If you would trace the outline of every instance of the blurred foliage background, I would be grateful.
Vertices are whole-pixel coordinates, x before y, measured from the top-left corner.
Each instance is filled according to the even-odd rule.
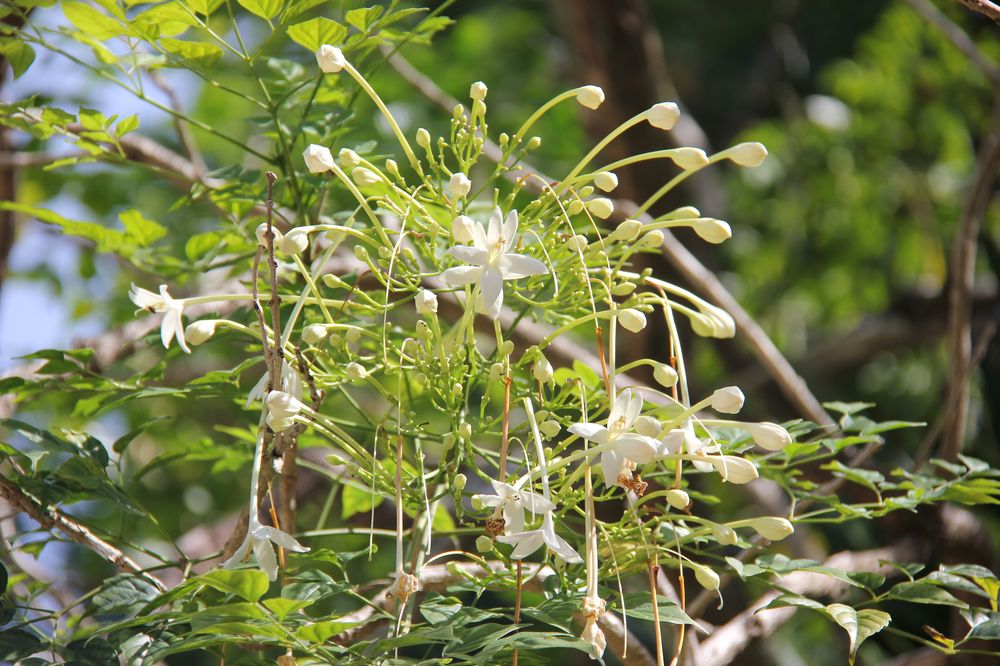
[[[702,3],[679,0],[542,2],[529,0],[483,0],[450,3],[443,14],[457,20],[428,44],[406,44],[400,52],[456,99],[478,78],[488,83],[492,130],[511,130],[556,92],[585,83],[600,83],[610,97],[595,121],[568,103],[548,114],[535,130],[545,141],[532,162],[546,174],[564,174],[599,134],[653,101],[677,98],[695,124],[684,130],[706,147],[721,148],[740,140],[761,141],[771,152],[765,165],[751,172],[721,167],[696,176],[659,211],[690,203],[733,224],[734,238],[724,246],[705,246],[679,232],[756,318],[821,399],[876,402],[871,418],[935,422],[940,415],[949,363],[945,348],[949,248],[962,211],[995,94],[992,83],[943,33],[902,0],[843,3],[835,0],[759,0],[737,3]],[[189,386],[189,400],[162,399],[153,410],[165,420],[129,444],[129,465],[144,469],[137,492],[140,501],[168,519],[155,527],[100,506],[93,509],[110,531],[139,530],[168,542],[208,528],[227,532],[241,501],[249,451],[232,444],[254,440],[235,398],[258,378],[258,367],[233,381]],[[127,284],[149,282],[140,270],[41,224],[26,222],[19,225],[3,278],[0,364],[9,369],[22,363],[14,356],[43,347],[60,347],[133,319]],[[142,214],[170,228],[180,256],[188,239],[219,224],[212,206],[176,212],[177,200],[188,196],[152,171],[90,165],[17,169],[16,200],[55,208],[70,217],[115,223],[118,213],[141,204]],[[40,54],[29,76],[0,87],[4,101],[35,94],[122,115],[139,112],[141,132],[180,152],[175,128],[166,115],[48,54]],[[799,417],[743,346],[738,335],[728,343],[693,341],[689,373],[696,393],[732,382],[745,388],[749,417],[783,420]],[[990,342],[978,362],[966,452],[996,463],[1000,405],[1000,347]],[[373,51],[362,66],[410,135],[419,127],[446,133],[448,115],[420,95]],[[166,72],[185,109],[238,136],[256,131],[254,109],[190,76]],[[157,344],[106,372],[131,382],[137,375],[178,385],[209,370],[233,368],[245,357],[241,350],[196,350],[189,366],[164,363]],[[746,663],[843,663],[843,653],[809,651],[819,641],[834,642],[835,628],[801,613],[762,654],[748,653]],[[1000,210],[993,204],[984,219],[974,303],[974,339],[993,329],[998,316]],[[19,418],[75,427],[91,415],[67,395],[49,392],[19,406]],[[936,6],[968,33],[986,56],[1000,63],[998,26],[953,2],[938,1]],[[389,128],[369,122],[374,109],[362,98],[351,101],[352,117],[330,117],[345,128],[342,145],[385,144]],[[64,543],[48,549],[47,565],[62,567],[86,589],[107,572],[104,563]],[[209,170],[237,162],[255,166],[239,149],[194,128]],[[927,429],[897,434],[882,460],[886,470],[919,457]],[[112,441],[138,425],[127,404],[88,427]],[[816,535],[830,547],[867,547],[879,542],[876,527]],[[629,176],[627,185],[640,200],[663,176],[647,163]],[[333,515],[333,524],[369,520],[361,498]],[[182,288],[193,266],[161,264],[159,268]],[[870,643],[872,658],[888,658],[895,648],[889,635]],[[324,496],[301,507],[305,522],[320,520]],[[164,451],[204,460],[204,467],[171,465]],[[42,23],[59,21],[59,9],[40,7],[33,17]],[[341,537],[337,549],[364,548],[367,537]],[[628,66],[635,47],[656,55],[643,65]],[[30,151],[36,141],[11,133],[12,149]],[[278,80],[291,74],[278,63],[265,75]],[[249,83],[235,70],[227,79],[236,89]],[[287,57],[305,62],[301,49],[289,43]],[[648,100],[615,95],[643,89]],[[646,346],[662,344],[652,326]],[[637,35],[645,42],[620,42],[622,35]],[[249,176],[247,203],[257,195]],[[649,143],[637,130],[628,140]],[[995,530],[996,516],[980,515]]]

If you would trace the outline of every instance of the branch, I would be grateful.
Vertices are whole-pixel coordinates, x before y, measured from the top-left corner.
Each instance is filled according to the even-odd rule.
[[[152,584],[161,592],[166,589],[160,581],[142,570],[140,566],[116,547],[106,542],[94,534],[90,529],[53,507],[46,508],[22,492],[19,488],[4,477],[0,475],[0,494],[15,508],[27,514],[47,530],[57,529],[65,534],[72,540],[90,549],[103,559],[115,565],[118,569],[139,575]]]
[[[989,0],[955,0],[958,2],[973,11],[981,14],[991,19],[995,22],[1000,23],[1000,6]]]
[[[954,238],[951,253],[951,279],[949,293],[949,348],[951,359],[947,408],[951,410],[951,419],[945,424],[941,455],[945,460],[954,461],[961,449],[965,436],[969,397],[969,379],[972,372],[972,319],[971,296],[975,278],[976,239],[987,207],[993,195],[993,188],[1000,159],[1000,92],[995,99],[990,130],[983,142],[977,162],[976,178],[970,191],[959,229]]]
[[[664,256],[693,285],[706,293],[731,315],[760,362],[774,378],[785,396],[804,416],[821,425],[835,427],[835,422],[825,411],[803,380],[795,371],[763,330],[742,307],[718,279],[668,231],[664,230]],[[387,54],[387,61],[404,79],[433,102],[450,111],[457,101],[444,93],[427,77],[414,68],[400,54]],[[530,172],[539,178],[523,178],[528,187],[541,192],[540,182],[555,182],[553,179],[522,162],[522,168],[506,172],[509,179],[520,180]],[[639,208],[634,202],[617,199],[613,220],[620,221]],[[496,163],[503,159],[500,147],[488,140],[484,144],[484,154]],[[650,222],[652,218],[644,214],[639,221]]]
[[[928,0],[907,0],[908,4],[918,13],[941,30],[958,49],[972,62],[983,71],[986,76],[996,85],[1000,85],[1000,68],[982,52],[966,32],[950,19]]]

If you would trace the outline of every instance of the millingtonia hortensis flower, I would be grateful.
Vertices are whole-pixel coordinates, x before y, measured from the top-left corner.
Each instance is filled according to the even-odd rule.
[[[132,283],[129,293],[129,298],[136,306],[151,312],[165,313],[161,324],[161,340],[165,348],[169,348],[171,340],[175,338],[181,349],[187,353],[192,353],[185,340],[185,331],[182,318],[184,299],[174,299],[167,293],[167,285],[159,285],[159,295],[139,287]]]

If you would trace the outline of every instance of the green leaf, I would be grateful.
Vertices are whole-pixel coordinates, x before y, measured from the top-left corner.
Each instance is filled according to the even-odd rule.
[[[0,631],[0,660],[9,660],[11,663],[23,657],[26,657],[42,649],[42,643],[35,635],[23,630],[12,630],[8,631]]]
[[[282,0],[238,0],[238,3],[252,13],[265,20],[269,20],[279,12],[282,6]]]
[[[129,210],[120,214],[119,218],[125,228],[125,235],[141,247],[145,247],[165,236],[168,230],[163,226],[142,216],[140,212],[136,210]]]
[[[334,636],[358,624],[357,622],[341,622],[334,620],[311,623],[301,626],[295,631],[296,638],[313,643],[321,643],[325,642]]]
[[[115,128],[116,134],[120,137],[125,135],[138,129],[140,125],[139,118],[135,113],[120,120]]]
[[[369,512],[383,501],[382,497],[377,495],[373,495],[370,491],[362,490],[350,485],[344,485],[341,496],[341,517],[345,520],[359,513]]]
[[[809,608],[819,610],[823,610],[824,606],[820,603],[810,598],[798,595],[788,593],[779,595],[765,606],[754,612],[756,613],[768,609],[792,606]]]
[[[62,6],[63,12],[67,19],[88,36],[103,41],[124,34],[124,28],[119,22],[99,11],[89,4],[75,1],[63,1]]]
[[[202,14],[207,16],[216,10],[222,4],[224,0],[188,0],[187,4],[198,13]]]
[[[224,246],[222,242],[224,234],[216,231],[209,231],[191,236],[185,244],[185,254],[190,261],[197,261],[214,249],[220,249]]]
[[[164,38],[160,40],[160,45],[167,51],[190,63],[203,66],[210,64],[222,56],[223,52],[220,47],[209,43],[188,41],[171,38]]]
[[[22,40],[16,39],[6,40],[0,43],[0,51],[11,65],[15,79],[19,78],[30,66],[33,62],[35,58],[35,51],[30,45]]]
[[[312,604],[312,600],[296,600],[280,597],[265,599],[263,604],[282,621],[290,614],[306,607]]]
[[[1000,640],[1000,614],[994,613],[987,614],[987,619],[976,624],[961,642],[975,639],[984,640]]]
[[[99,252],[111,252],[125,256],[131,255],[135,248],[123,232],[105,227],[99,224],[69,219],[51,211],[44,209],[7,201],[0,201],[0,210],[9,210],[33,217],[43,223],[50,224],[60,227],[65,234],[84,238],[95,243]]]
[[[344,17],[347,23],[355,27],[360,31],[365,32],[372,23],[374,23],[383,12],[383,7],[379,6],[373,6],[371,7],[354,9],[347,12]]]
[[[335,21],[322,17],[318,17],[289,26],[287,31],[290,38],[298,44],[311,51],[316,51],[324,44],[340,44],[347,35],[348,31],[346,27]]]
[[[960,608],[968,608],[968,604],[958,599],[948,592],[940,587],[929,583],[907,581],[897,584],[887,594],[886,598],[906,601],[914,603],[952,606]]]
[[[628,616],[651,621],[654,621],[654,608],[649,593],[633,593],[625,596],[624,611]],[[679,624],[688,624],[694,625],[698,624],[673,602],[663,596],[657,596],[660,623]]]
[[[133,615],[158,596],[159,592],[151,583],[142,577],[130,574],[119,574],[107,580],[93,599],[94,610],[100,614],[117,615]]]
[[[830,617],[847,632],[850,640],[850,663],[853,665],[857,649],[863,641],[885,628],[891,622],[891,616],[883,611],[868,609],[857,611],[852,607],[841,604],[830,604],[825,608]]]
[[[257,601],[267,590],[269,586],[267,575],[259,569],[245,569],[239,570],[219,569],[201,576],[196,580],[220,591],[234,594],[248,601]]]

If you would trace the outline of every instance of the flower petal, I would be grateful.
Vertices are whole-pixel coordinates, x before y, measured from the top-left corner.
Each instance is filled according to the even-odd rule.
[[[551,514],[546,514],[541,530],[546,545],[559,557],[569,564],[580,563],[582,559],[576,551],[563,539],[556,534],[554,529],[554,525],[552,521]]]
[[[458,245],[450,247],[447,253],[465,263],[480,266],[484,265],[488,259],[488,254],[486,251],[473,246]]]
[[[441,276],[445,283],[452,287],[461,287],[479,281],[482,274],[482,268],[475,266],[460,266],[458,267],[450,268],[444,271]]]
[[[491,480],[491,484],[494,490],[499,497],[506,499],[518,494],[520,490],[509,484],[496,480]]]
[[[513,559],[523,559],[537,550],[544,544],[544,537],[540,529],[526,532],[522,532],[508,536],[502,536],[497,538],[502,542],[516,545],[510,557]]]
[[[505,503],[502,511],[505,522],[505,531],[508,533],[519,533],[524,531],[525,524],[524,507],[520,502],[510,501]]]
[[[505,280],[518,279],[533,275],[540,275],[548,273],[548,269],[542,261],[525,255],[508,253],[501,256],[498,262],[499,267]]]
[[[631,389],[624,389],[614,400],[612,404],[608,419],[609,426],[624,418],[629,406],[631,402]]]
[[[168,310],[164,315],[161,325],[161,339],[162,343],[166,349],[169,349],[171,341],[174,337],[177,331],[178,321],[174,311]]]
[[[502,234],[503,230],[503,218],[501,209],[497,205],[491,215],[489,221],[485,239],[486,250],[492,249],[496,245]]]
[[[295,552],[307,552],[310,548],[302,546],[294,537],[274,527],[264,526],[258,531],[266,538],[287,550]]]
[[[476,222],[470,225],[470,230],[472,237],[473,246],[488,253],[491,247],[490,246],[487,241],[487,234],[482,224]]]
[[[483,270],[480,282],[480,293],[477,305],[477,311],[495,320],[499,317],[503,301],[503,281],[501,273],[494,267],[487,266]]]
[[[630,430],[641,412],[644,401],[640,394],[630,389],[625,389],[629,396],[625,411],[625,428]]]
[[[656,439],[638,434],[628,434],[621,436],[615,440],[614,448],[616,452],[633,461],[642,464],[649,462],[656,454],[658,442]]]
[[[189,354],[192,353],[185,339],[184,327],[181,312],[180,310],[169,310],[166,315],[168,317],[173,317],[175,322],[175,337],[182,350]]]
[[[503,250],[505,252],[513,246],[517,236],[518,224],[518,214],[516,210],[511,210],[508,214],[502,226],[502,237],[505,241]]]
[[[617,486],[617,478],[621,475],[623,459],[613,450],[608,450],[601,453],[601,466],[605,485],[611,487]]]
[[[587,440],[592,441],[598,444],[606,444],[609,440],[609,432],[606,427],[598,424],[588,423],[577,423],[568,427],[569,432],[577,435]]]
[[[222,563],[222,568],[229,568],[241,564],[245,558],[251,546],[251,538],[248,534],[238,548],[229,559]]]
[[[486,507],[495,508],[504,505],[506,501],[505,498],[495,495],[486,495],[478,494],[473,496],[473,499],[476,500]]]
[[[276,580],[278,569],[276,557],[275,553],[270,541],[265,538],[259,538],[255,536],[252,538],[254,552],[259,568],[266,573],[270,581]]]
[[[555,504],[541,495],[528,491],[521,490],[519,494],[523,506],[534,514],[541,514],[551,512],[556,508]]]

